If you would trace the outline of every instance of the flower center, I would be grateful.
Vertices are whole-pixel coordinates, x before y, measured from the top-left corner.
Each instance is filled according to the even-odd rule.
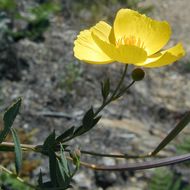
[[[135,36],[126,37],[128,36],[124,36],[120,38],[121,39],[116,40],[116,47],[118,47],[122,45],[131,45],[136,46],[140,48],[144,48],[143,49],[145,48],[144,44],[145,43],[141,41],[140,38],[136,38]]]

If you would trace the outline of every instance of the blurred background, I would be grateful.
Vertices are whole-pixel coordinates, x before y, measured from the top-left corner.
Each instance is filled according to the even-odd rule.
[[[184,0],[79,0],[0,0],[0,110],[4,111],[6,107],[19,96],[23,97],[23,103],[21,113],[14,124],[19,132],[22,143],[29,143],[38,144],[42,143],[49,133],[55,129],[58,134],[74,124],[79,124],[83,114],[93,105],[96,109],[101,103],[101,95],[100,84],[105,78],[110,77],[113,89],[120,76],[123,68],[122,64],[117,63],[101,66],[91,65],[78,61],[73,55],[73,42],[80,31],[95,25],[98,21],[103,20],[111,24],[117,11],[121,8],[131,8],[159,20],[166,20],[171,24],[173,32],[168,48],[180,41],[184,44],[187,54],[182,60],[167,67],[156,69],[145,69],[146,75],[144,80],[135,84],[126,96],[108,106],[102,113],[102,118],[97,127],[87,134],[71,142],[73,148],[78,147],[82,149],[105,153],[121,153],[134,154],[147,153],[153,150],[158,144],[183,116],[190,107],[190,63],[189,59],[190,43],[190,0]],[[73,189],[82,190],[190,190],[190,178],[189,163],[164,168],[133,172],[96,172],[82,168],[73,179]],[[22,176],[35,183],[41,167],[45,177],[47,172],[47,162],[38,155],[34,154],[25,154]],[[190,131],[187,127],[177,138],[160,153],[161,156],[170,156],[190,152]],[[82,155],[82,160],[101,164],[110,165],[122,163],[134,163],[134,160],[124,160],[108,158],[93,158],[89,156]],[[9,189],[28,189],[4,174],[0,174],[0,184]],[[10,168],[14,167],[13,163],[14,155],[10,153],[0,153],[0,163]],[[125,83],[130,83],[131,79],[128,75]],[[135,67],[130,66],[129,72]]]

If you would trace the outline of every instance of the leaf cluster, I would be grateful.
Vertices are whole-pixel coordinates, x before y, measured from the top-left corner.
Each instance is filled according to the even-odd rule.
[[[78,169],[78,168],[80,161],[81,160],[78,160],[78,164],[74,171],[72,171],[66,158],[63,145],[60,145],[60,156],[58,157],[55,152],[56,152],[55,148],[56,142],[55,136],[55,132],[53,132],[47,137],[43,145],[43,150],[42,150],[45,155],[48,156],[49,160],[49,166],[50,180],[45,182],[43,182],[43,177],[41,171],[40,173],[38,181],[39,185],[39,188],[44,190],[47,189],[53,189],[51,190],[58,189],[63,189],[63,190],[67,189],[71,187],[70,183],[71,183],[72,178]]]
[[[153,175],[150,181],[149,185],[149,189],[152,190],[190,190],[190,184],[188,185],[189,184],[184,185],[182,180],[181,176],[173,172],[169,169],[165,168],[160,168],[162,169],[157,169],[155,170]]]
[[[90,130],[97,124],[101,117],[102,116],[97,116],[96,118],[96,115],[93,110],[93,108],[90,108],[85,114],[82,120],[82,124],[78,127],[73,126],[67,130],[62,133],[61,135],[56,138],[56,141],[57,143],[64,142],[68,141],[78,136],[80,136],[84,134]]]

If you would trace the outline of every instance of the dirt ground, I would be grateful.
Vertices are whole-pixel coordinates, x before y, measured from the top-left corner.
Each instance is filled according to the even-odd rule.
[[[54,18],[51,24],[51,28],[45,33],[45,43],[35,43],[28,40],[23,40],[16,46],[20,57],[27,61],[27,66],[22,68],[22,77],[21,81],[11,81],[7,79],[0,80],[1,90],[1,98],[3,102],[1,110],[18,96],[23,96],[23,102],[21,114],[14,125],[18,128],[23,128],[27,133],[37,127],[38,131],[31,141],[41,143],[51,131],[55,128],[58,134],[74,124],[80,123],[81,116],[92,104],[95,108],[100,105],[101,99],[99,87],[101,82],[106,76],[110,76],[113,84],[116,84],[121,72],[122,66],[115,64],[100,67],[86,64],[80,62],[73,57],[73,42],[80,30],[78,30],[63,19]],[[158,69],[145,70],[146,76],[144,80],[134,85],[126,96],[110,105],[102,112],[103,118],[95,129],[88,134],[83,136],[72,142],[73,146],[76,142],[81,149],[98,151],[99,152],[116,153],[127,152],[131,153],[148,152],[154,149],[156,146],[165,135],[184,114],[190,107],[190,41],[190,0],[147,0],[144,5],[153,5],[154,8],[151,14],[155,18],[170,21],[173,31],[173,36],[168,46],[172,46],[179,41],[183,43],[188,55],[181,61],[170,66]],[[148,190],[146,180],[150,178],[152,171],[145,171],[132,173],[128,172],[113,172],[105,173],[92,171],[82,168],[75,177],[74,182],[74,189],[99,190],[103,189],[112,190]],[[125,161],[110,159],[93,158],[84,156],[82,159],[92,162],[107,164],[127,163]],[[164,150],[161,154],[166,156],[175,155],[175,143],[179,142],[179,138]],[[67,115],[61,118],[49,117],[43,116],[48,112],[57,112]],[[74,63],[74,68],[80,71],[76,73],[72,68],[69,71],[67,65]],[[74,75],[73,83],[67,80],[67,75]],[[190,130],[186,129],[186,135],[190,134]],[[46,165],[41,169],[46,173]],[[133,66],[128,69],[132,70]],[[38,167],[35,172],[39,171]],[[125,82],[129,82],[129,78]]]

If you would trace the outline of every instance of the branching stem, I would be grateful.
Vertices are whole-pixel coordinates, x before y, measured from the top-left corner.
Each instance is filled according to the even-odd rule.
[[[186,161],[190,161],[190,152],[189,154],[185,154],[183,155],[166,158],[163,158],[151,161],[146,161],[138,163],[132,164],[115,165],[113,166],[100,165],[92,164],[84,162],[81,162],[81,165],[88,168],[95,170],[110,171],[131,171],[142,170],[154,168],[166,166],[174,164],[181,163]]]
[[[125,68],[119,82],[114,91],[107,101],[103,102],[102,104],[97,110],[94,114],[95,118],[109,103],[110,103],[117,98],[115,97],[118,92],[120,89],[122,85],[126,75],[128,67],[128,63],[127,65],[126,63]],[[128,87],[127,85],[127,90],[131,85],[131,83]]]

